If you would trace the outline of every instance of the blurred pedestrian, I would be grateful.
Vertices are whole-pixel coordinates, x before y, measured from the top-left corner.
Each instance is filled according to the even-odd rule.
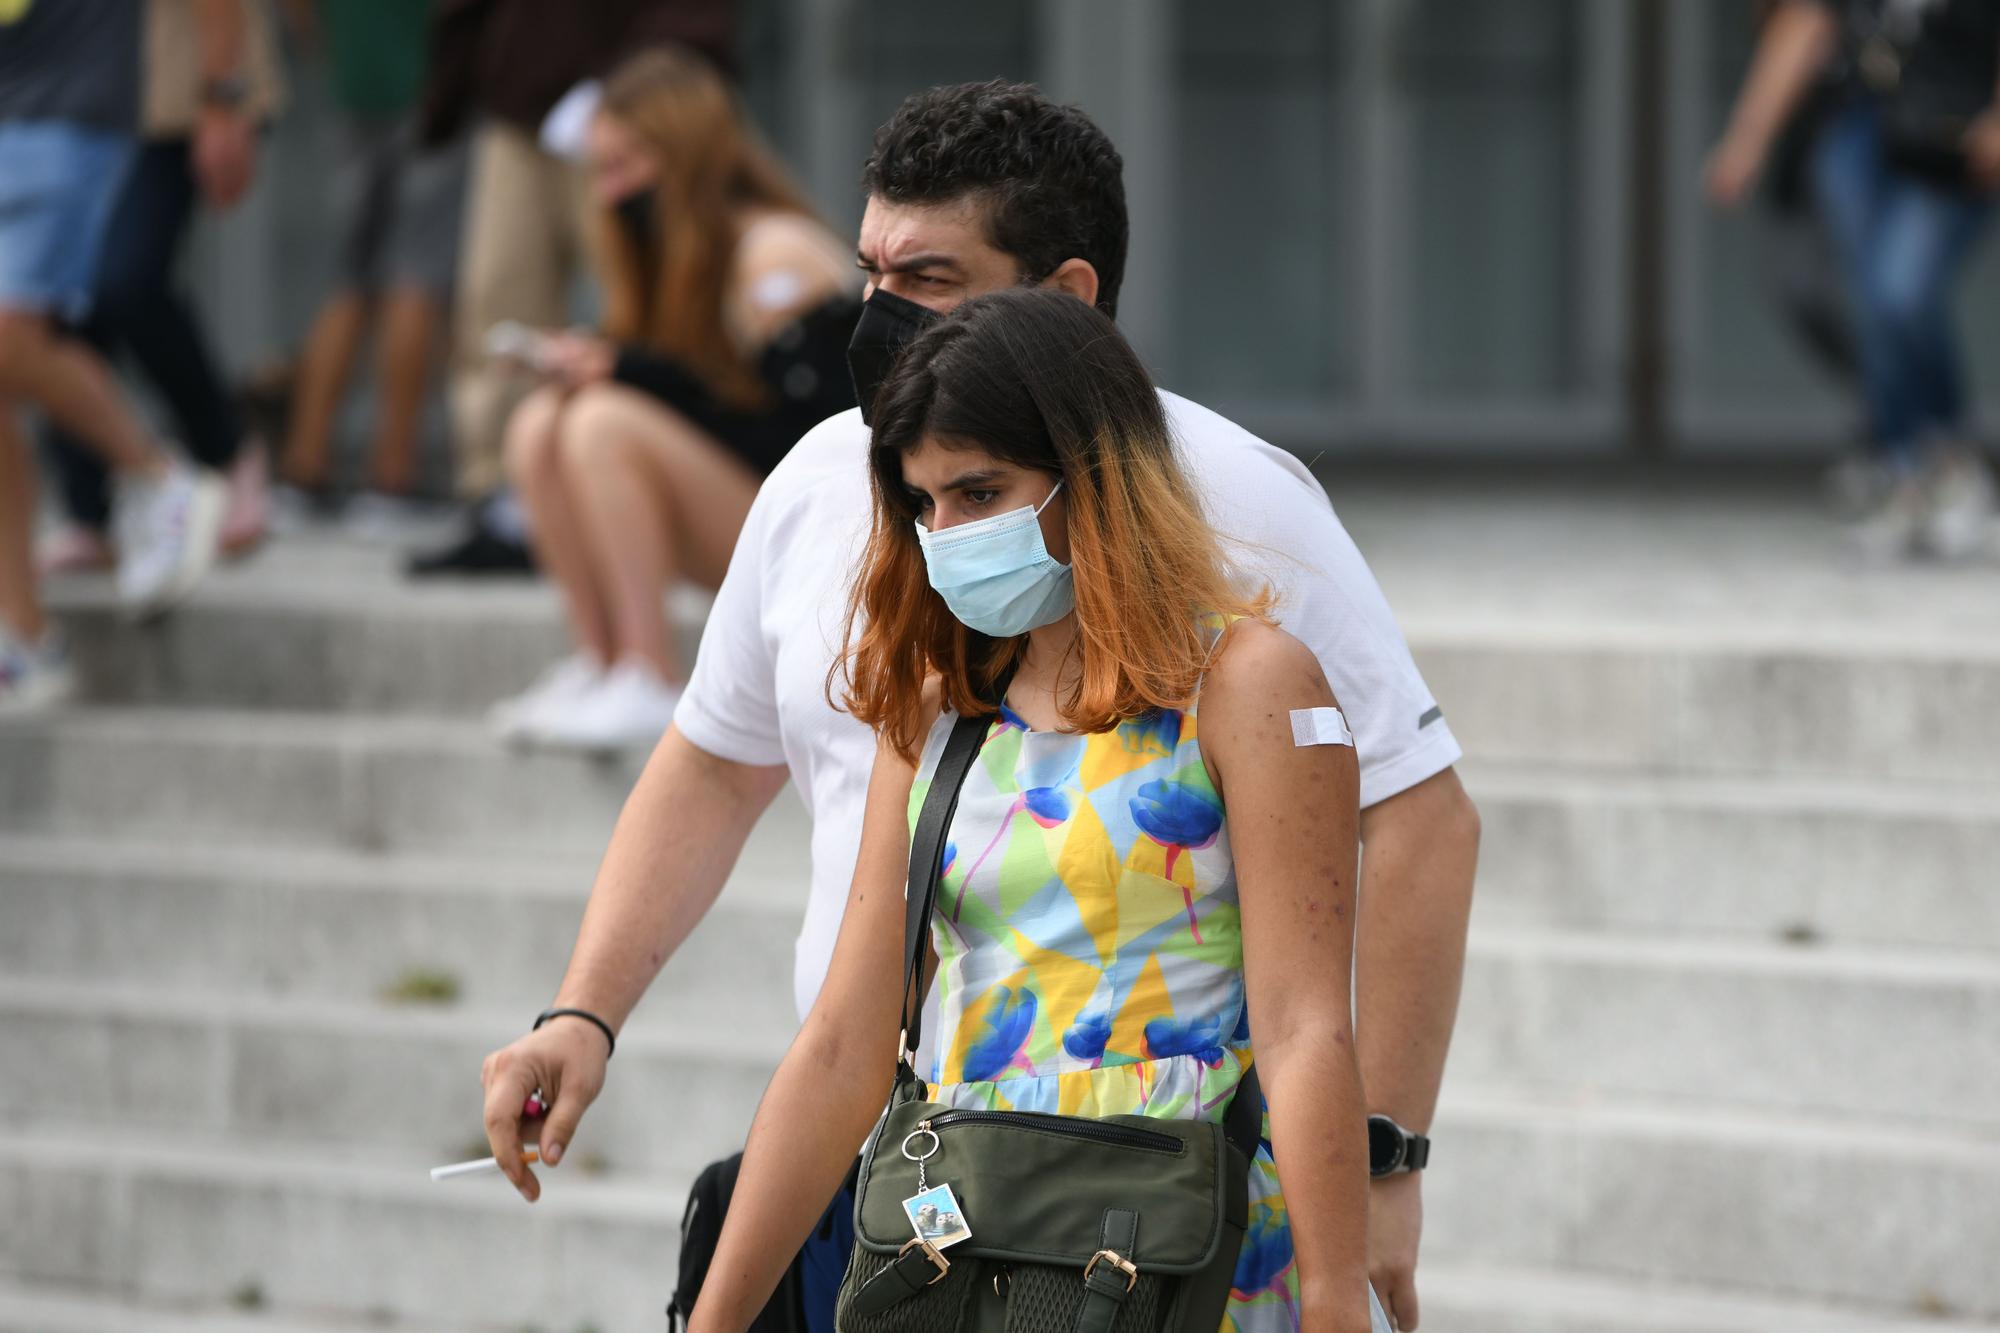
[[[506,434],[508,477],[527,508],[536,557],[561,588],[577,651],[496,714],[504,732],[527,739],[594,748],[653,744],[670,721],[685,673],[662,600],[676,579],[717,587],[762,478],[812,425],[855,404],[845,353],[860,311],[859,278],[845,245],[821,222],[757,136],[722,77],[707,60],[683,48],[661,48],[636,55],[610,77],[589,128],[589,164],[605,315],[603,336],[557,333],[519,349],[546,381],[515,410]]]
[[[262,443],[247,436],[196,308],[176,275],[198,200],[220,210],[235,205],[252,183],[256,160],[255,134],[281,109],[283,94],[275,36],[266,0],[239,0],[242,28],[237,76],[205,82],[196,0],[145,0],[142,140],[112,211],[88,313],[73,331],[110,361],[126,355],[164,401],[190,457],[229,478],[228,500],[220,531],[224,552],[246,551],[262,539],[268,528],[267,461]],[[43,572],[110,567],[116,558],[107,532],[111,510],[110,481],[102,460],[74,436],[52,427],[47,446],[68,522],[54,533],[40,556]],[[205,127],[211,155],[206,166],[195,159]],[[218,162],[214,144],[226,145]]]
[[[420,120],[423,143],[438,144],[472,125],[471,166],[455,293],[451,410],[458,494],[469,504],[465,532],[447,546],[412,559],[412,574],[520,573],[533,567],[519,510],[502,491],[502,432],[523,387],[487,349],[488,333],[509,321],[540,329],[567,323],[572,283],[583,265],[588,207],[582,174],[575,164],[545,150],[537,139],[544,120],[565,95],[635,51],[670,42],[692,47],[732,72],[735,0],[606,0],[552,5],[542,0],[439,0],[432,64]]]
[[[337,285],[314,319],[301,359],[281,469],[282,480],[313,509],[329,509],[334,501],[332,441],[354,362],[372,325],[375,335],[376,393],[367,487],[346,506],[346,517],[367,527],[392,522],[404,511],[418,483],[418,452],[428,391],[443,349],[450,288],[456,265],[465,177],[465,146],[462,136],[434,146],[419,143],[414,115],[424,76],[431,6],[423,0],[322,0],[310,13],[326,50],[343,157],[332,183],[333,209],[342,233]]]
[[[2000,0],[1790,0],[1770,21],[1727,129],[1708,163],[1708,191],[1724,206],[1740,201],[1763,169],[1780,128],[1817,79],[1830,69],[1838,87],[1835,105],[1813,151],[1811,182],[1847,283],[1874,446],[1888,484],[1853,532],[1858,549],[1877,558],[1922,552],[1948,559],[1968,557],[1987,546],[1994,507],[1994,484],[1971,428],[1960,354],[1949,305],[1954,283],[1986,220],[2000,166]]]
[[[0,707],[34,707],[62,697],[70,687],[67,663],[36,594],[32,547],[36,503],[35,472],[20,418],[23,405],[37,406],[106,459],[118,474],[119,594],[134,611],[156,611],[189,590],[213,563],[224,501],[221,480],[174,459],[145,427],[91,347],[59,331],[56,320],[85,313],[109,215],[136,148],[141,17],[139,0],[16,0],[0,20]],[[215,88],[240,77],[241,0],[200,0],[204,85]],[[196,166],[206,184],[225,197],[247,180],[247,139],[231,121],[213,116],[196,129]]]

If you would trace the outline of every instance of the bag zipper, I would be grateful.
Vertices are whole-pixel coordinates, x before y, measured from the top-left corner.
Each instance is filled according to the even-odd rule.
[[[1175,1136],[1075,1117],[1016,1112],[953,1109],[920,1122],[916,1129],[934,1131],[953,1124],[966,1123],[1000,1124],[1142,1150],[1179,1153],[1185,1145]]]

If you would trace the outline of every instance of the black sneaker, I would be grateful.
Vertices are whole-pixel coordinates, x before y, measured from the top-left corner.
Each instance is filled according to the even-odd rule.
[[[463,576],[527,576],[536,573],[537,565],[527,545],[500,537],[475,520],[467,534],[448,546],[434,551],[413,553],[406,561],[406,575],[412,578]]]

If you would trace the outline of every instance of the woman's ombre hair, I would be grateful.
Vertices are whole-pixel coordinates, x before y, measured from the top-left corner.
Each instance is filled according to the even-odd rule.
[[[616,341],[642,343],[694,370],[722,402],[749,409],[768,396],[753,366],[737,349],[725,326],[723,303],[737,241],[737,216],[744,207],[815,217],[804,197],[756,131],[723,76],[704,57],[686,48],[664,46],[641,51],[620,64],[604,83],[599,112],[622,123],[658,156],[660,176],[657,188],[659,233],[651,239],[651,255],[643,252],[609,206],[597,208],[594,223],[605,297],[603,332]]]
[[[970,299],[910,343],[876,400],[871,448],[873,525],[849,601],[846,651],[828,684],[846,675],[845,707],[913,759],[929,722],[920,712],[925,681],[940,676],[944,703],[961,714],[989,708],[992,686],[1023,656],[1028,636],[994,639],[961,624],[929,583],[916,531],[919,504],[903,481],[902,459],[926,442],[971,449],[1061,479],[1074,580],[1080,674],[1057,704],[1067,730],[1095,733],[1150,710],[1190,706],[1214,644],[1203,614],[1266,616],[1269,593],[1245,594],[1235,583],[1185,475],[1155,385],[1110,318],[1066,292],[1023,286]]]

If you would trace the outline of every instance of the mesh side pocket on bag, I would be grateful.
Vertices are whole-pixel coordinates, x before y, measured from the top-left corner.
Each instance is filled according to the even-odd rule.
[[[954,1263],[941,1281],[875,1315],[857,1315],[850,1308],[855,1295],[866,1282],[890,1266],[897,1256],[876,1254],[856,1246],[838,1297],[836,1312],[836,1333],[953,1333],[965,1326],[967,1303],[976,1289],[975,1271],[980,1265],[968,1260]]]
[[[1007,1287],[1006,1333],[1072,1333],[1085,1292],[1080,1271],[1040,1265],[1024,1265],[1012,1269]],[[1171,1299],[1172,1278],[1142,1274],[1120,1308],[1113,1323],[1113,1333],[1154,1333]]]

